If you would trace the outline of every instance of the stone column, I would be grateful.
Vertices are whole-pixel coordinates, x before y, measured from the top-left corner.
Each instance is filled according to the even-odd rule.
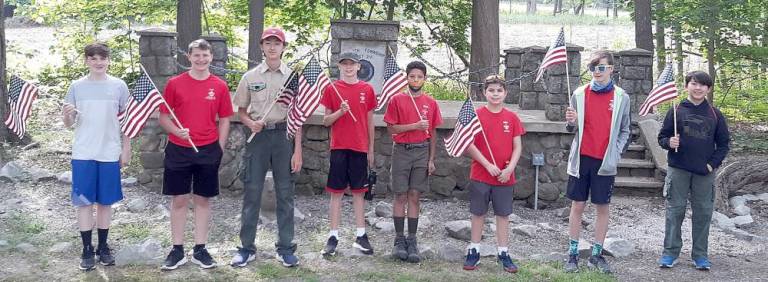
[[[163,92],[169,78],[178,72],[175,56],[177,48],[176,32],[170,32],[156,28],[136,32],[140,37],[139,41],[140,49],[140,61],[159,91]],[[154,188],[162,187],[162,177],[164,156],[163,151],[167,142],[167,136],[159,125],[156,111],[142,129],[140,137],[140,149],[139,158],[143,168],[138,177],[139,183]]]
[[[580,82],[581,52],[584,48],[580,46],[568,44],[567,49],[568,66],[569,68],[568,72],[569,78],[566,77],[565,64],[560,64],[553,66],[547,70],[542,80],[546,81],[547,99],[547,105],[545,110],[546,119],[553,121],[565,121],[565,111],[569,103],[568,99],[569,93],[568,81],[570,84],[570,91],[572,92],[579,86]]]
[[[616,61],[620,64],[618,68],[619,74],[618,85],[625,90],[630,97],[631,103],[631,111],[633,119],[636,119],[640,105],[644,102],[648,94],[653,87],[653,53],[644,49],[634,48],[635,49],[626,50],[618,52],[618,58]]]
[[[386,56],[392,55],[396,57],[400,25],[397,21],[342,20],[333,20],[331,23],[331,37],[330,58],[328,64],[331,77],[335,78],[339,78],[339,71],[336,65],[340,54],[346,52],[354,52],[361,56],[362,62],[362,68],[359,74],[360,79],[371,83],[375,91],[379,94],[382,88],[383,80],[384,67]]]
[[[505,68],[504,76],[506,81],[519,77],[522,73],[522,62],[523,48],[513,47],[508,49],[504,50]],[[520,80],[507,85],[508,94],[504,102],[510,104],[520,104],[520,91],[521,93]]]
[[[208,41],[212,46],[212,59],[211,66],[215,66],[211,70],[212,73],[222,78],[226,75],[226,71],[225,71],[227,64],[228,49],[227,48],[226,40],[223,36],[216,34],[201,37]]]
[[[547,103],[546,90],[544,86],[544,79],[534,83],[535,77],[535,73],[520,80],[520,110],[545,110]],[[532,72],[537,70],[546,52],[546,48],[539,46],[531,46],[523,49],[524,51],[521,57],[522,67],[522,72],[525,73]]]

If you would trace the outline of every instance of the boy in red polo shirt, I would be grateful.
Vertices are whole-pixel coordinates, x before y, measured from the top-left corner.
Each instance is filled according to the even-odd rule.
[[[357,74],[360,69],[359,56],[354,53],[343,53],[340,57],[338,64],[341,79],[334,81],[333,85],[325,88],[321,102],[326,109],[323,123],[326,127],[330,127],[330,166],[326,189],[331,195],[329,213],[331,227],[326,246],[321,253],[327,256],[335,255],[338,239],[338,228],[340,220],[341,206],[341,200],[345,190],[349,188],[353,196],[353,203],[356,228],[356,240],[353,247],[368,255],[372,255],[374,250],[370,244],[365,229],[364,213],[365,209],[364,194],[367,190],[366,186],[368,167],[373,167],[374,163],[373,141],[374,125],[372,120],[373,110],[376,106],[376,98],[372,86],[366,82],[359,80]]]
[[[583,214],[587,199],[591,198],[597,212],[597,219],[595,223],[595,241],[588,264],[605,273],[611,273],[610,267],[602,255],[602,245],[607,234],[609,215],[609,205],[618,164],[622,152],[629,139],[630,111],[630,100],[624,90],[614,85],[611,76],[613,72],[613,56],[608,51],[598,51],[593,54],[588,67],[593,77],[591,83],[577,88],[571,97],[570,106],[566,111],[567,131],[577,131],[571,146],[568,163],[568,174],[567,197],[572,200],[569,219],[569,260],[564,268],[568,272],[578,271],[578,244]]]
[[[435,100],[422,91],[422,87],[426,79],[426,65],[418,60],[408,64],[406,68],[408,83],[408,90],[395,95],[388,104],[384,119],[394,142],[392,156],[391,177],[392,189],[395,194],[393,202],[393,217],[396,234],[394,243],[393,256],[402,260],[417,264],[420,260],[416,237],[419,214],[419,194],[429,190],[428,176],[434,172],[435,168],[434,162],[436,143],[436,135],[435,128],[443,123],[439,108]],[[404,237],[404,225],[406,210],[406,202],[408,206],[408,237]]]
[[[476,269],[480,259],[479,250],[485,216],[491,202],[496,218],[496,235],[498,247],[498,260],[506,272],[514,273],[518,270],[508,253],[508,239],[509,223],[508,216],[512,213],[513,191],[513,186],[516,182],[514,172],[522,151],[521,136],[526,133],[517,115],[504,107],[503,102],[507,94],[505,81],[500,76],[494,75],[487,78],[484,83],[484,94],[488,102],[485,107],[479,108],[476,113],[484,131],[474,137],[474,142],[466,149],[473,161],[471,165],[470,182],[471,239],[463,269],[468,270]]]
[[[213,268],[217,264],[205,248],[207,239],[211,212],[209,199],[219,194],[218,170],[229,131],[230,117],[234,112],[226,82],[210,73],[209,68],[212,58],[210,44],[202,38],[189,43],[187,56],[191,64],[190,70],[170,79],[167,84],[164,93],[164,98],[177,117],[177,123],[171,120],[170,109],[162,104],[160,108],[159,123],[168,134],[168,143],[165,149],[163,190],[163,194],[172,196],[171,205],[171,231],[173,247],[161,268],[169,271],[187,262],[183,249],[184,233],[190,197],[194,203],[194,219],[195,223],[194,236],[195,244],[191,260],[202,268]],[[192,144],[200,151],[195,153]],[[188,128],[178,128],[178,124]]]

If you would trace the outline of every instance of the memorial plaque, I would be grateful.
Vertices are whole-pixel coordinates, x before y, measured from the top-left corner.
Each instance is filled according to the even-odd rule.
[[[361,68],[358,74],[358,78],[371,84],[373,87],[377,96],[380,94],[384,80],[385,57],[387,53],[386,46],[386,42],[382,41],[348,40],[341,41],[341,53],[348,52],[352,52],[361,56]]]

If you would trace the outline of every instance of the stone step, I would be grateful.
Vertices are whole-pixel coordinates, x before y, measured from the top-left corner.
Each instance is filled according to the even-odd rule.
[[[629,159],[623,158],[619,160],[618,167],[621,168],[647,168],[651,169],[655,168],[655,164],[650,160],[640,159]]]
[[[664,182],[652,177],[643,177],[621,176],[616,176],[614,186],[624,188],[650,189],[660,189],[664,187]]]
[[[647,168],[633,168],[619,167],[617,172],[617,176],[623,176],[644,177],[654,177],[655,173],[655,169]]]
[[[631,143],[633,144],[630,144],[627,150],[630,151],[645,151],[646,147],[644,145],[635,143]]]

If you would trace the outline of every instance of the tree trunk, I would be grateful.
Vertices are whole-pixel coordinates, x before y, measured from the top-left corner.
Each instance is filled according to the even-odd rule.
[[[613,16],[614,18],[618,18],[618,3],[617,5],[616,0],[612,0],[613,12]]]
[[[200,38],[202,31],[201,12],[202,14],[202,0],[181,0],[177,2],[177,16],[176,29],[178,34],[177,37],[177,43],[178,47],[186,52],[189,44],[193,41]],[[187,57],[177,53],[177,61],[184,66],[190,66]]]
[[[526,10],[527,14],[536,14],[537,7],[537,3],[536,0],[527,0],[527,8]],[[474,2],[477,3],[477,1]],[[498,3],[497,4],[498,6]]]
[[[396,4],[396,0],[389,0],[387,6],[387,11],[386,16],[387,20],[391,21],[394,19],[394,15]]]
[[[8,110],[7,102],[6,81],[6,44],[4,20],[5,20],[4,13],[0,14],[0,83],[0,117],[5,118],[7,114]],[[7,127],[4,123],[0,126],[0,141],[9,141],[9,131]],[[4,7],[4,0],[0,0],[0,7]]]
[[[706,31],[706,48],[709,74],[712,78],[713,83],[715,87],[717,86],[716,55],[716,46],[719,39],[719,10],[717,6],[713,6],[708,10],[712,11],[709,14],[710,16],[707,22]],[[713,98],[714,89],[707,94],[707,97],[709,102],[714,106],[715,102]]]
[[[684,73],[683,71],[684,65],[684,56],[683,49],[684,51],[683,45],[684,43],[682,37],[682,32],[680,22],[674,24],[673,29],[673,33],[675,45],[675,50],[677,65],[677,80],[682,82]]]
[[[666,65],[667,61],[666,58],[665,31],[666,24],[663,19],[657,16],[656,25],[656,32],[655,36],[656,40],[656,46],[658,62],[657,67],[658,73],[661,73]],[[657,15],[663,12],[664,8],[664,4],[661,0],[656,3],[656,9]]]
[[[562,12],[562,0],[554,0],[554,4],[553,15],[557,15],[557,14]]]
[[[484,77],[491,74],[498,74],[498,67],[493,67],[498,65],[500,56],[499,45],[499,0],[473,0],[471,29],[470,82],[481,82]],[[482,87],[474,86],[471,89],[476,100],[484,100],[482,93]]]
[[[265,5],[264,0],[249,0],[249,28],[248,51],[248,69],[252,68],[262,61],[262,52],[260,44],[260,36],[264,29],[264,13]]]
[[[651,11],[650,0],[637,0],[635,3],[635,39],[636,47],[653,52],[654,51],[652,26],[651,21]]]

